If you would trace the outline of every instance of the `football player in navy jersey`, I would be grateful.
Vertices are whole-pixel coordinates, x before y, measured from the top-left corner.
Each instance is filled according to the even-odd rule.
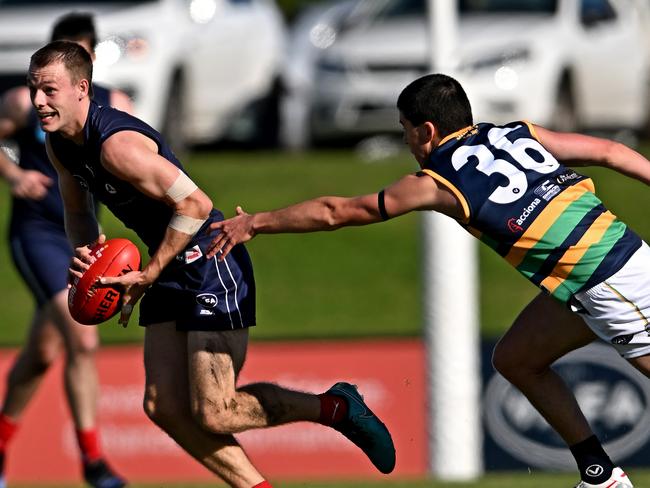
[[[76,249],[69,273],[80,277],[92,261],[88,246],[104,241],[97,224],[89,195],[94,195],[148,246],[150,259],[141,271],[134,271],[117,278],[101,277],[98,285],[118,286],[123,290],[120,323],[126,325],[136,303],[141,297],[140,324],[146,327],[144,353],[146,380],[144,405],[147,415],[185,450],[231,486],[245,488],[271,486],[250,461],[232,434],[255,428],[262,428],[297,421],[318,422],[336,429],[361,448],[380,472],[391,473],[395,464],[395,448],[386,426],[371,412],[354,386],[341,381],[321,395],[289,390],[268,382],[237,386],[237,378],[245,359],[248,342],[248,328],[255,325],[255,286],[251,262],[243,245],[233,248],[226,259],[207,258],[208,224],[224,219],[222,213],[213,208],[211,199],[192,181],[159,133],[139,119],[91,101],[92,64],[88,53],[73,43],[61,41],[48,44],[32,55],[28,77],[31,99],[47,138],[48,155],[57,170],[64,209],[67,237]]]
[[[567,353],[600,338],[609,343],[636,368],[650,377],[650,247],[605,207],[595,195],[593,182],[569,166],[598,165],[608,167],[650,185],[650,162],[639,153],[619,143],[577,134],[559,133],[521,121],[500,126],[484,123],[474,125],[470,104],[460,83],[447,76],[433,73],[410,83],[397,99],[404,139],[421,168],[376,193],[351,198],[321,197],[273,211],[248,214],[238,207],[236,217],[209,225],[212,231],[219,231],[210,246],[209,256],[226,257],[232,248],[262,233],[325,231],[347,226],[371,224],[418,210],[434,210],[452,218],[492,248],[542,290],[521,313],[497,345],[493,357],[494,367],[523,393],[566,442],[576,460],[581,476],[578,488],[632,488],[632,483],[622,470],[612,462],[593,433],[574,396],[550,365]]]
[[[98,382],[94,355],[99,340],[96,328],[82,326],[72,319],[67,308],[67,273],[73,251],[66,238],[63,217],[63,206],[58,188],[56,172],[47,158],[45,147],[45,134],[41,128],[26,85],[7,91],[0,102],[0,138],[13,139],[19,150],[19,164],[15,164],[0,150],[0,175],[9,183],[13,197],[9,236],[13,262],[36,300],[36,309],[25,344],[12,367],[7,380],[7,387],[0,415],[0,474],[4,472],[5,451],[18,426],[22,413],[36,391],[49,367],[63,350],[66,354],[64,377],[66,396],[73,418],[82,459],[84,479],[92,486],[103,488],[121,487],[126,483],[110,469],[104,460],[98,435],[96,413]],[[93,19],[89,14],[71,13],[57,20],[52,31],[51,40],[65,39],[78,43],[94,56],[96,37]],[[132,110],[130,99],[122,92],[95,85],[93,89],[95,102],[128,111]],[[2,475],[0,487],[5,483]]]

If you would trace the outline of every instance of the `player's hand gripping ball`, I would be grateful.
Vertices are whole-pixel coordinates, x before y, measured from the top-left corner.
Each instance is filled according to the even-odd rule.
[[[98,279],[102,277],[117,277],[132,271],[139,270],[141,261],[139,250],[130,240],[122,238],[114,238],[95,246],[91,251],[91,255],[96,259],[84,273],[81,278],[74,277],[69,290],[68,304],[72,317],[78,322],[85,325],[95,325],[106,321],[118,313],[121,307],[121,291],[111,287],[98,285]]]

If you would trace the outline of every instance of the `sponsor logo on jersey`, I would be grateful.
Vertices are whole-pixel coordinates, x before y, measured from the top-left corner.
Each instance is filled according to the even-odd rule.
[[[186,263],[184,264],[189,264],[194,262],[201,258],[203,255],[198,245],[196,245],[191,248],[186,250],[175,258],[179,261]]]
[[[534,193],[542,198],[547,201],[551,200],[551,199],[561,191],[561,188],[556,184],[551,182],[551,180],[546,180],[540,185],[534,189]]]
[[[528,218],[535,210],[541,202],[540,198],[535,198],[528,206],[524,207],[521,214],[516,218],[512,218],[508,220],[508,226],[510,230],[516,229],[510,222],[514,220],[514,222],[517,226],[521,227]],[[518,229],[512,232],[523,230],[524,229]]]
[[[116,194],[117,192],[117,190],[113,186],[108,183],[106,183],[105,186],[106,191],[110,194]]]
[[[580,178],[579,174],[573,171],[568,171],[562,174],[561,174],[556,177],[556,181],[558,184],[562,184],[568,181],[574,180]]]
[[[611,339],[611,343],[615,345],[622,345],[629,344],[632,340],[635,334],[633,333],[631,334],[620,335]]]
[[[199,315],[206,315],[210,316],[214,315],[214,312],[212,310],[202,309],[199,311]]]
[[[515,233],[521,232],[523,231],[523,227],[517,224],[516,221],[518,219],[512,218],[510,218],[507,222],[508,229],[512,232]]]
[[[218,302],[217,296],[212,293],[202,293],[198,295],[197,294],[196,299],[197,303],[205,308],[215,308]]]
[[[88,183],[85,178],[80,175],[73,175],[73,176],[82,189],[88,192],[90,188]]]

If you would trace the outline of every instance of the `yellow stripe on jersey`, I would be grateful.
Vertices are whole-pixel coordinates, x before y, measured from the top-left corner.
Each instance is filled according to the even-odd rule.
[[[514,245],[505,257],[508,262],[515,267],[519,266],[525,257],[529,250],[535,246],[563,212],[575,201],[581,197],[585,193],[594,191],[593,183],[590,179],[586,179],[574,185],[567,188],[556,196],[542,211],[539,215],[530,225]]]
[[[469,223],[470,217],[470,209],[469,204],[467,200],[460,190],[448,180],[437,173],[429,169],[423,169],[422,172],[428,175],[448,189],[457,197],[461,204],[463,211],[463,216],[462,223],[466,224]]]
[[[607,210],[597,218],[582,237],[575,245],[568,248],[548,277],[541,282],[540,286],[548,291],[552,294],[567,278],[573,270],[575,266],[582,258],[592,245],[599,242],[616,218],[617,217]]]
[[[527,125],[529,130],[531,134],[535,139],[536,141],[541,143],[541,142],[537,134],[533,124],[531,122],[524,120],[523,122]]]

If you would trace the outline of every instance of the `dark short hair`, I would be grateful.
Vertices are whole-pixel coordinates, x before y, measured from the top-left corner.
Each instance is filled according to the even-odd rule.
[[[92,95],[92,69],[93,63],[90,55],[85,49],[75,42],[67,41],[54,41],[41,48],[32,55],[30,61],[30,70],[43,68],[55,62],[62,62],[71,75],[74,82],[78,82],[82,79],[88,80],[90,87],[90,95]]]
[[[444,137],[456,131],[473,124],[471,106],[464,90],[458,81],[444,74],[430,74],[417,79],[409,84],[401,93],[398,98],[397,107],[404,117],[415,126],[420,125],[425,122],[431,122],[438,130],[440,135]]]
[[[79,41],[82,40],[88,40],[92,49],[95,49],[97,42],[97,35],[92,14],[81,12],[73,12],[60,17],[55,23],[51,34],[50,41],[65,40]]]

